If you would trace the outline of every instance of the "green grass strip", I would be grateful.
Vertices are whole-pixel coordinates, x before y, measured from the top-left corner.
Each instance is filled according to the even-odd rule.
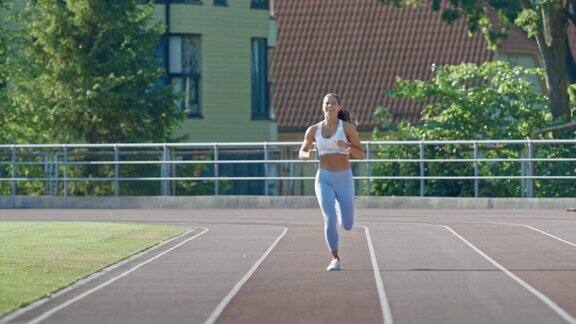
[[[31,303],[97,271],[159,243],[184,231],[183,227],[148,225],[84,222],[0,222],[0,316]]]

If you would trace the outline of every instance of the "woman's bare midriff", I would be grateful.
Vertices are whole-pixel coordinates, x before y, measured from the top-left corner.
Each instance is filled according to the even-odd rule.
[[[344,154],[334,153],[336,154],[327,154],[320,156],[320,168],[331,171],[341,171],[346,170],[350,168],[349,156]]]

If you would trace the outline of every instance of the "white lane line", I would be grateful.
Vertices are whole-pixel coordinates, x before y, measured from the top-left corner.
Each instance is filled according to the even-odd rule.
[[[375,280],[376,284],[383,317],[383,324],[393,324],[393,319],[388,300],[385,291],[379,268],[371,238],[368,227],[359,225],[360,227],[364,228],[367,240],[371,258]]]
[[[228,304],[241,288],[245,283],[257,269],[287,232],[288,228],[284,227],[283,231],[270,246],[264,253],[255,263],[251,268],[244,276],[232,289],[223,299],[216,307],[211,314],[204,323],[206,324],[210,324],[214,323],[221,314],[225,308]]]
[[[526,224],[513,223],[495,222],[487,222],[485,223],[503,225],[518,226],[522,226],[526,227],[543,234],[555,239],[572,246],[576,248],[576,244],[556,236],[545,231]]]
[[[553,301],[545,295],[511,272],[487,255],[448,226],[438,225],[445,228],[456,236],[464,242],[474,250],[511,278],[538,298],[545,304],[551,308],[555,312],[563,319],[568,323],[572,324],[576,324],[576,319]]]
[[[553,238],[570,245],[576,247],[576,244],[573,243],[556,236],[544,231],[526,224],[519,224],[525,226],[533,230],[541,233],[548,236]]]
[[[191,240],[196,238],[209,231],[209,229],[205,228],[201,228],[203,231],[191,237],[161,253],[137,265],[117,276],[87,291],[57,306],[45,312],[39,316],[27,323],[33,324],[38,323],[46,319],[50,316],[89,295],[97,291],[119,279],[127,275],[148,263],[177,248]]]
[[[141,258],[144,254],[149,254],[181,238],[186,236],[195,230],[203,228],[191,228],[180,234],[163,241],[156,245],[144,250],[121,261],[111,265],[75,282],[55,292],[48,297],[42,298],[26,306],[8,314],[0,318],[0,324],[5,324],[19,317],[23,314],[27,313],[39,307],[49,301],[59,297],[78,287],[86,284],[119,267],[136,259]]]
[[[496,225],[519,226],[526,227],[555,239],[572,246],[576,247],[576,243],[571,242],[563,239],[538,228],[526,224],[514,223],[499,222],[487,221],[478,222],[462,221],[450,221],[450,223],[466,224],[479,225],[491,224]],[[414,225],[435,226],[445,226],[443,225],[426,223],[408,222],[390,222],[390,224],[409,224]]]

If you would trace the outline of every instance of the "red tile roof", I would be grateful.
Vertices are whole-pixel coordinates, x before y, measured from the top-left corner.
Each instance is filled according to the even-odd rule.
[[[480,34],[468,36],[465,23],[462,19],[450,26],[443,22],[439,13],[432,12],[428,6],[401,10],[383,5],[375,0],[276,0],[274,6],[278,27],[278,42],[273,54],[271,76],[274,87],[273,99],[280,131],[300,130],[322,119],[321,102],[324,93],[335,92],[341,96],[343,107],[351,111],[353,119],[357,118],[361,126],[370,128],[376,124],[372,116],[374,109],[380,105],[390,108],[394,122],[403,119],[413,122],[419,122],[422,106],[408,100],[388,98],[385,91],[394,86],[394,76],[400,76],[407,79],[429,79],[431,75],[431,64],[458,64],[462,62],[483,62],[495,58],[494,52],[487,50],[486,43]],[[506,44],[507,50],[516,48],[520,51],[535,50],[535,44],[517,32],[513,32]]]

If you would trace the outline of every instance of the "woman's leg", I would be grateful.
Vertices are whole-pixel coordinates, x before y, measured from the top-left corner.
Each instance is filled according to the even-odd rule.
[[[353,203],[355,195],[355,191],[353,177],[351,171],[349,172],[338,175],[342,177],[340,177],[336,186],[335,187],[335,196],[338,202],[341,221],[341,224],[344,229],[348,231],[352,229],[354,221],[354,208]]]
[[[319,205],[323,214],[325,225],[325,238],[328,246],[334,257],[337,258],[338,241],[337,228],[337,220],[335,204],[335,193],[328,181],[328,176],[324,171],[319,170],[316,176],[315,186],[315,190]]]

